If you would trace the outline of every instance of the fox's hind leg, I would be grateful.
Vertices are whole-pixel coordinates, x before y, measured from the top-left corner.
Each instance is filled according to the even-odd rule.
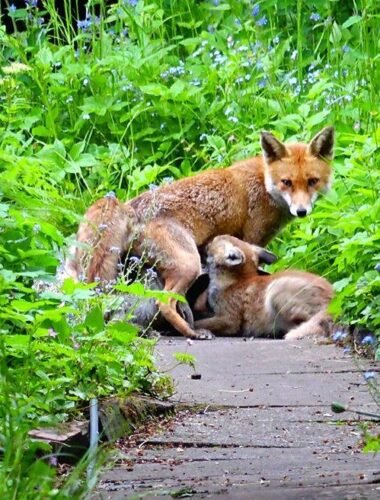
[[[328,315],[326,311],[320,311],[308,320],[302,323],[298,326],[289,331],[285,336],[285,340],[294,340],[304,338],[318,338],[320,339],[328,337],[331,329],[332,322],[332,318]]]
[[[127,210],[114,195],[108,195],[103,198],[96,201],[87,211],[79,227],[77,235],[77,243],[74,255],[65,262],[66,273],[75,279],[79,279],[81,274],[88,282],[99,281],[107,281],[115,279],[118,273],[118,265],[125,246],[125,240],[127,231],[128,217]]]
[[[172,219],[153,219],[146,227],[144,246],[149,259],[154,262],[164,283],[164,290],[176,294],[185,295],[195,280],[201,273],[201,261],[197,246],[191,233],[179,223]],[[213,338],[209,331],[196,331],[177,313],[177,299],[171,296],[167,302],[158,301],[158,306],[164,318],[179,332],[187,338]]]

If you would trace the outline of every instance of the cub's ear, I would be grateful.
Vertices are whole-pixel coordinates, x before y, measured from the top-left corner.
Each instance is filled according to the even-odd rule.
[[[330,160],[333,158],[334,136],[334,129],[331,125],[323,129],[313,138],[309,145],[309,151],[312,155],[323,159]]]
[[[263,155],[267,163],[271,163],[277,160],[279,160],[289,155],[287,151],[286,146],[277,139],[269,132],[263,131],[261,134],[261,144]]]
[[[231,267],[239,265],[244,263],[246,259],[244,253],[237,247],[230,245],[228,245],[225,250],[224,263],[227,267]]]
[[[259,263],[270,264],[271,264],[277,261],[278,259],[276,255],[264,249],[260,249],[260,251],[258,255],[259,257]]]

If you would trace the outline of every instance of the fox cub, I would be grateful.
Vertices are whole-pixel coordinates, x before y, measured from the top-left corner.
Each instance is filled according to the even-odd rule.
[[[230,234],[252,243],[264,246],[294,217],[303,217],[309,214],[318,195],[328,189],[331,181],[331,160],[333,155],[334,131],[332,127],[326,127],[315,136],[309,144],[302,143],[284,144],[267,131],[261,134],[262,155],[239,162],[228,168],[208,170],[161,187],[154,191],[145,192],[123,204],[113,197],[103,198],[90,207],[78,232],[77,239],[79,243],[72,261],[67,263],[67,272],[74,277],[84,274],[88,281],[115,279],[119,262],[123,255],[144,256],[148,265],[155,266],[166,291],[184,295],[201,273],[201,261],[199,251],[217,235]],[[199,338],[205,333],[195,331],[191,326],[177,311],[177,301],[173,296],[167,303],[158,302],[161,314],[177,331],[190,338]]]
[[[331,320],[326,311],[327,307],[333,296],[333,289],[330,283],[322,277],[304,271],[290,270],[275,273],[271,275],[258,275],[258,267],[260,263],[273,263],[276,259],[275,255],[255,245],[249,244],[232,236],[224,235],[215,238],[208,246],[207,257],[210,279],[208,291],[208,303],[214,313],[213,317],[196,321],[195,328],[205,328],[216,334],[225,334],[234,335],[241,332],[246,336],[285,336],[286,341],[306,337],[327,336]]]

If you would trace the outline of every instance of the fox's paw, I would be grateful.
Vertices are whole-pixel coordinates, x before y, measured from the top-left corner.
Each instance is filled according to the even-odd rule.
[[[296,331],[297,330],[294,330],[289,332],[284,336],[284,340],[289,341],[299,340],[306,337],[305,336],[305,335]]]
[[[202,328],[202,329],[195,330],[196,335],[195,339],[200,340],[213,340],[215,337],[212,333],[211,331]]]

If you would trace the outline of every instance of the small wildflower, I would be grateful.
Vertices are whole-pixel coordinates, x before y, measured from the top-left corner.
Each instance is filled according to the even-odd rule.
[[[296,85],[298,83],[298,79],[295,77],[291,77],[288,82],[291,85]]]
[[[258,87],[261,88],[265,88],[267,85],[267,80],[265,77],[261,79],[258,83]]]
[[[349,52],[350,48],[348,45],[344,45],[342,48],[343,53],[345,53]]]
[[[264,16],[260,18],[256,23],[257,26],[262,27],[267,25],[268,23],[268,21],[266,16]]]
[[[374,337],[371,335],[367,335],[362,339],[361,343],[365,345],[369,345],[374,344]]]
[[[213,4],[214,6],[218,6],[220,4],[220,0],[213,0]]]
[[[116,197],[115,193],[112,191],[108,192],[104,197],[105,198],[111,199],[115,199]]]
[[[49,459],[49,465],[52,467],[57,467],[58,465],[58,460],[57,456],[53,455],[55,456],[50,456]]]
[[[123,4],[128,4],[132,7],[136,7],[138,3],[138,0],[124,0]]]
[[[83,81],[83,85],[86,86],[88,85],[89,81],[88,77],[87,79],[86,77]]]
[[[73,96],[68,96],[66,100],[66,103],[70,103],[73,102]]]
[[[38,233],[39,232],[41,228],[40,224],[35,224],[33,227],[33,231],[34,233]]]
[[[119,271],[123,271],[125,266],[124,267],[124,263],[119,263],[117,264],[117,268]]]
[[[78,20],[77,23],[77,27],[79,30],[86,31],[91,25],[92,24],[90,19],[87,18],[83,20]]]
[[[90,115],[88,113],[84,113],[82,116],[83,121],[84,120],[88,120],[90,119]]]
[[[377,272],[380,272],[380,263],[377,263],[374,268]]]
[[[206,133],[202,133],[199,138],[200,141],[203,141],[207,139],[207,135]]]
[[[149,185],[149,189],[150,191],[154,191],[158,189],[158,186],[156,184],[152,183],[150,184]]]
[[[333,335],[333,341],[337,342],[338,341],[342,340],[343,338],[343,332],[341,330],[337,330]]]
[[[155,270],[152,268],[148,268],[146,271],[146,275],[148,279],[149,280],[153,280],[157,278],[157,274]]]
[[[275,36],[273,39],[273,44],[276,45],[280,42],[280,40],[279,36]]]
[[[10,13],[12,13],[16,12],[17,8],[14,4],[11,4],[8,9]]]
[[[229,116],[228,118],[228,122],[229,121],[233,123],[238,123],[239,121],[239,119],[237,117],[233,116]]]
[[[262,61],[261,60],[257,60],[256,65],[256,69],[258,70],[262,70],[264,67],[264,65]]]
[[[129,259],[131,263],[136,264],[141,264],[141,259],[137,256],[131,256]]]
[[[120,254],[121,252],[121,251],[120,247],[115,246],[111,246],[109,249],[110,253],[116,254]]]
[[[94,279],[95,282],[100,282],[101,280],[102,279],[98,276],[95,276]]]
[[[38,0],[25,0],[25,4],[27,7],[31,7],[33,8],[38,6]]]
[[[321,19],[321,17],[319,13],[315,12],[310,15],[310,20],[317,22]]]
[[[260,6],[259,4],[255,4],[253,7],[252,12],[252,16],[257,17],[259,15],[260,11]]]
[[[364,373],[364,377],[366,381],[370,380],[374,380],[376,377],[376,373],[373,371],[368,371]]]
[[[78,350],[80,348],[80,344],[77,342],[73,342],[73,346],[74,350]]]
[[[103,231],[107,229],[108,225],[109,224],[103,223],[101,224],[99,224],[98,229],[101,231]]]
[[[298,50],[294,50],[291,55],[290,57],[293,61],[297,58],[298,54]]]
[[[58,336],[57,332],[52,328],[49,328],[48,331],[49,336],[54,338]]]
[[[172,176],[167,176],[165,177],[164,177],[162,181],[164,185],[165,184],[169,184],[173,183],[174,179]]]
[[[344,348],[343,351],[344,354],[350,354],[351,352],[351,348],[348,346]]]

